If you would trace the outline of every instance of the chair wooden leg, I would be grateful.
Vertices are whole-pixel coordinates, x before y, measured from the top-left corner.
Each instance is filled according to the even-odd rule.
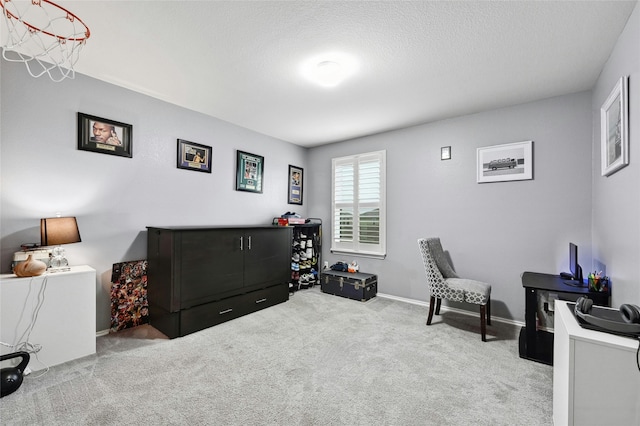
[[[491,300],[490,297],[487,301],[486,305],[486,309],[487,319],[486,321],[487,325],[491,325]]]
[[[428,317],[426,325],[431,325],[432,320],[434,311],[434,306],[436,303],[436,298],[433,296],[430,297],[429,310]],[[440,300],[439,298],[438,301]]]
[[[439,298],[437,300],[435,315],[440,315],[441,300],[443,299]]]
[[[486,343],[486,305],[480,305],[480,313],[481,329],[481,333],[482,341]]]

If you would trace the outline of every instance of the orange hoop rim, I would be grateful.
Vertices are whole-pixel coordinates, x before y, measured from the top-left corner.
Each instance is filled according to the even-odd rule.
[[[83,25],[86,31],[84,33],[84,37],[73,37],[75,38],[61,36],[44,30],[21,19],[5,8],[5,4],[12,0],[0,0],[0,6],[5,11],[2,13],[10,19],[16,19],[32,31],[42,33],[60,40],[78,42],[85,42],[90,36],[90,31],[87,25],[76,15],[65,8],[49,0],[31,0],[32,5],[37,5],[41,7],[41,3],[44,2],[66,13],[66,19],[72,22],[76,20]]]

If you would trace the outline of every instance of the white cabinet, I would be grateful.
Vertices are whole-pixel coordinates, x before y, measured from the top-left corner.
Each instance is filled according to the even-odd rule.
[[[28,339],[29,343],[42,346],[36,356],[32,355],[28,366],[32,372],[96,353],[96,271],[88,266],[73,266],[68,272],[46,273],[41,276],[26,278],[19,278],[12,274],[0,274],[0,341],[9,344],[21,343],[27,337],[29,328],[33,327]],[[0,350],[2,354],[14,352],[11,348],[1,345]]]
[[[635,339],[582,328],[576,320],[566,301],[556,300],[555,305],[555,319],[553,389],[553,418],[555,426],[568,425],[640,425],[640,374],[636,362],[636,351],[640,342]]]

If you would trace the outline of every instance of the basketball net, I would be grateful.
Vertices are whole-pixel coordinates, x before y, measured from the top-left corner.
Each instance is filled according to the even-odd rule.
[[[89,28],[74,14],[48,0],[0,0],[0,5],[2,9],[1,28],[2,55],[5,60],[12,62],[24,62],[30,75],[34,77],[39,77],[46,73],[54,82],[59,82],[67,78],[73,79],[75,76],[74,65],[77,61],[81,50],[90,35]]]

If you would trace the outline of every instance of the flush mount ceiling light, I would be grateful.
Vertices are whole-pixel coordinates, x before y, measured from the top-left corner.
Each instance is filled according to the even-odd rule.
[[[347,78],[354,74],[357,69],[356,61],[348,55],[339,53],[331,53],[317,56],[309,59],[302,64],[301,68],[301,72],[303,76],[314,83],[324,87],[334,87],[338,85]]]

